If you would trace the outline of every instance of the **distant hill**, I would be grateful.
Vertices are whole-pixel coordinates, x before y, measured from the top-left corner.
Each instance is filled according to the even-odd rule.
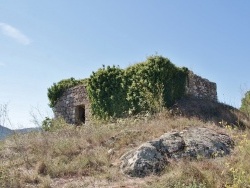
[[[10,129],[0,125],[0,140],[2,140],[6,138],[8,136],[9,136],[14,133],[14,131]]]
[[[20,133],[26,133],[35,131],[39,131],[42,129],[38,127],[34,127],[36,128],[26,128],[14,130],[15,132]]]
[[[2,140],[11,135],[15,133],[26,133],[34,131],[39,131],[42,129],[40,128],[26,128],[13,130],[0,125],[0,140]]]

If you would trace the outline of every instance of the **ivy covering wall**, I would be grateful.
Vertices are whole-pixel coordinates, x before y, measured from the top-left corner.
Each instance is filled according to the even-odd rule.
[[[154,112],[164,107],[169,107],[178,99],[185,94],[185,87],[188,70],[187,68],[179,68],[170,62],[170,60],[161,56],[149,56],[146,61],[131,66],[126,69],[122,69],[118,67],[104,67],[93,73],[90,77],[87,88],[91,103],[91,107],[93,115],[98,118],[105,119],[111,117],[122,117],[128,114],[135,114],[147,111]]]
[[[124,84],[124,71],[118,67],[113,66],[113,67],[108,66],[101,68],[95,72],[91,75],[87,86],[87,90],[89,95],[91,106],[92,115],[97,118],[106,119],[110,117],[120,117],[124,113],[125,113],[128,108],[128,103],[126,99],[126,88]]]
[[[171,106],[174,102],[185,94],[185,87],[188,74],[188,68],[181,68],[177,67],[166,58],[161,56],[149,56],[146,61],[136,64],[125,69],[115,66],[105,66],[92,73],[89,79],[81,80],[75,80],[74,78],[66,79],[54,84],[48,90],[48,95],[50,102],[50,106],[54,107],[57,101],[62,95],[65,90],[74,86],[85,83],[87,86],[88,95],[91,105],[91,110],[93,117],[100,119],[108,119],[112,117],[121,117],[126,116],[131,113],[132,115],[147,111],[151,112],[155,112],[165,107]]]

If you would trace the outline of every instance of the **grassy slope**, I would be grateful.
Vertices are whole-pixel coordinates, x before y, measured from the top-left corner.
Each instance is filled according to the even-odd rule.
[[[90,125],[82,127],[75,127],[66,125],[63,121],[56,122],[62,127],[51,132],[35,132],[23,135],[15,135],[0,143],[0,187],[109,187],[191,187],[245,187],[250,184],[250,164],[249,160],[250,142],[250,133],[248,127],[244,130],[225,128],[226,123],[221,123],[219,128],[215,123],[208,122],[204,122],[193,117],[188,118],[172,115],[166,111],[153,116],[143,116],[119,120],[115,123],[94,123]],[[119,168],[119,159],[122,154],[146,141],[160,136],[165,132],[175,129],[180,130],[192,126],[204,126],[213,128],[227,133],[234,137],[236,145],[233,155],[227,157],[214,159],[201,159],[197,161],[173,161],[160,176],[153,176],[142,179],[129,178],[120,173]]]

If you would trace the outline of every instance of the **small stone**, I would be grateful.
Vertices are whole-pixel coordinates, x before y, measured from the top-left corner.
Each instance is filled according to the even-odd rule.
[[[114,153],[114,149],[113,148],[108,150],[108,155],[113,155]]]

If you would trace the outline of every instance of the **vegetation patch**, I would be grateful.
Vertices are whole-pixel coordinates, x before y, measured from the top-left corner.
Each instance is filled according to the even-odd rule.
[[[125,117],[129,115],[134,115],[147,112],[153,113],[158,112],[164,108],[172,105],[176,100],[181,98],[185,93],[185,86],[188,73],[188,69],[176,67],[169,59],[161,56],[149,56],[146,61],[136,64],[125,69],[121,69],[120,67],[112,66],[103,67],[92,73],[89,79],[80,80],[76,80],[73,78],[61,80],[61,81],[52,85],[48,90],[48,97],[52,108],[56,105],[57,101],[67,89],[82,84],[86,84],[89,100],[90,98],[92,116],[98,119],[105,119]]]
[[[249,119],[250,117],[250,91],[247,91],[245,94],[244,98],[243,96],[241,103],[242,101],[241,105],[240,110],[245,113],[248,117]]]
[[[47,131],[35,132],[24,134],[16,134],[1,142],[0,147],[0,187],[6,188],[11,187],[89,187],[164,187],[245,187],[249,185],[250,173],[249,152],[250,138],[249,129],[241,130],[225,125],[226,129],[222,129],[210,122],[205,123],[195,118],[187,118],[175,115],[167,111],[163,111],[152,115],[139,115],[128,118],[117,119],[116,122],[96,122],[85,126],[77,127],[71,126],[59,119],[51,122],[54,128]],[[159,176],[152,176],[141,179],[129,179],[120,172],[119,159],[123,154],[147,141],[160,137],[164,133],[174,130],[179,131],[190,127],[209,127],[212,129],[224,131],[234,139],[235,143],[235,148],[230,156],[213,159],[200,158],[191,161],[187,160],[173,161],[161,172]],[[61,123],[61,127],[56,125]]]
[[[87,126],[79,127],[68,126],[64,121],[52,122],[52,124],[64,124],[57,128],[44,132],[35,132],[22,135],[17,134],[1,142],[0,149],[0,187],[63,187],[115,187],[119,186],[128,187],[181,187],[212,187],[248,187],[250,178],[250,165],[249,160],[250,138],[249,129],[241,130],[225,124],[225,129],[218,128],[212,123],[205,123],[194,118],[188,118],[177,116],[166,111],[150,116],[137,116],[128,118],[118,119],[116,123],[104,123],[96,122]],[[173,130],[182,130],[189,127],[205,127],[203,126],[223,131],[232,137],[235,142],[235,148],[231,155],[226,157],[213,159],[199,158],[191,161],[187,160],[171,161],[169,165],[158,175],[139,179],[130,179],[120,173],[119,166],[119,159],[123,154],[147,141],[154,139],[166,132]]]
[[[89,80],[87,88],[91,103],[92,112],[94,117],[101,119],[117,118],[132,114],[133,115],[144,112],[148,112],[152,113],[160,111],[163,108],[171,106],[174,102],[185,94],[185,87],[188,70],[187,68],[179,68],[170,62],[170,60],[161,56],[149,56],[145,62],[139,63],[129,67],[126,69],[121,69],[118,67],[104,67],[93,73]]]

